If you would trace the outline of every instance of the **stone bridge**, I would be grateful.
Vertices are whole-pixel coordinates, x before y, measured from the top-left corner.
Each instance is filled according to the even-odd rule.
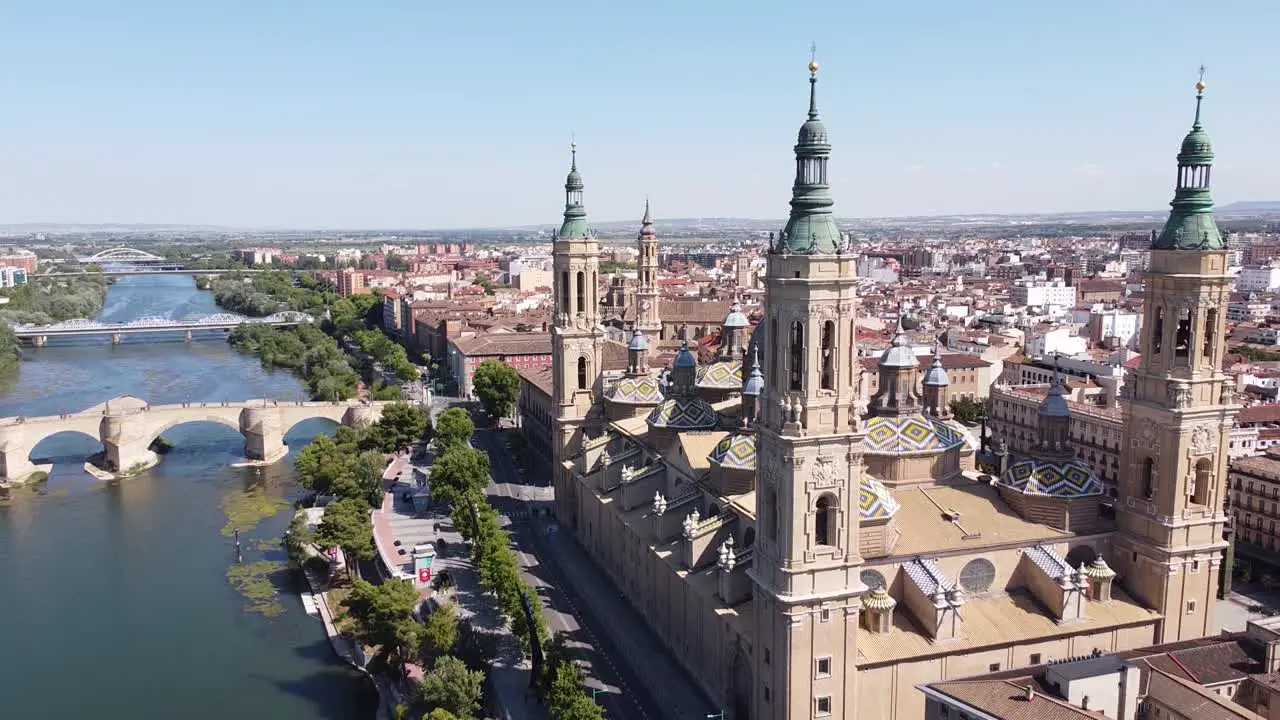
[[[363,427],[379,420],[385,402],[342,401],[338,402],[300,402],[265,400],[151,405],[139,399],[125,396],[80,412],[58,416],[0,418],[0,477],[18,483],[37,469],[30,456],[32,449],[41,441],[56,433],[75,432],[99,439],[103,445],[105,469],[117,472],[153,465],[159,458],[149,447],[164,432],[178,425],[194,422],[213,422],[232,428],[244,435],[246,459],[270,463],[288,454],[283,438],[294,425],[305,420],[324,418],[352,427]]]

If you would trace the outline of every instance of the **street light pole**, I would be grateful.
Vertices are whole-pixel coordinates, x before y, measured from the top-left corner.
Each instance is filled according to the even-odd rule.
[[[706,714],[706,720],[725,720],[725,711],[721,709],[718,713],[712,714]]]

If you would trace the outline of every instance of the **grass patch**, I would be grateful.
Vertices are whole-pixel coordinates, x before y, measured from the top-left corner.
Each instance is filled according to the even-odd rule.
[[[277,561],[259,561],[248,564],[231,566],[227,572],[227,579],[248,602],[247,610],[268,617],[276,617],[285,611],[284,605],[280,602],[277,589],[271,578],[273,574],[285,570],[285,563]]]
[[[289,501],[269,496],[263,489],[254,489],[244,492],[238,492],[224,497],[221,503],[227,522],[221,532],[223,537],[232,537],[237,529],[247,533],[264,520],[272,517],[290,506]]]
[[[279,540],[265,539],[258,539],[255,543],[253,547],[256,551],[265,553],[266,552],[278,551],[282,548],[282,544]]]
[[[49,478],[49,474],[44,471],[36,471],[25,477],[25,482],[29,484],[34,484],[46,482]]]

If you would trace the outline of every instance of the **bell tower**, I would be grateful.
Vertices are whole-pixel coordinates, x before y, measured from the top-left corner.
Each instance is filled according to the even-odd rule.
[[[856,693],[845,679],[854,677],[859,607],[865,587],[859,579],[859,491],[862,472],[862,439],[853,410],[857,380],[855,256],[849,253],[832,216],[828,179],[829,141],[816,104],[817,61],[810,62],[809,115],[799,131],[790,218],[769,251],[762,329],[767,340],[758,344],[764,387],[758,413],[757,541],[751,576],[754,583],[754,719],[781,720],[829,712],[834,718],[851,718],[856,711]],[[830,657],[829,673],[816,674],[817,657]]]
[[[577,527],[577,484],[566,464],[600,419],[601,373],[604,334],[600,324],[598,289],[598,241],[588,224],[583,199],[584,181],[576,166],[576,144],[571,147],[572,161],[565,185],[565,207],[562,225],[553,238],[554,304],[552,339],[553,400],[556,407],[553,446],[557,516],[572,527]]]
[[[1221,370],[1225,349],[1225,315],[1231,289],[1226,245],[1213,219],[1209,180],[1214,153],[1200,119],[1205,82],[1197,82],[1195,120],[1179,151],[1175,194],[1167,222],[1153,242],[1146,283],[1140,366],[1130,372],[1125,387],[1128,409],[1117,516],[1120,530],[1115,543],[1114,565],[1124,586],[1145,604],[1164,615],[1155,642],[1171,642],[1218,633],[1215,604],[1222,566],[1227,483],[1228,435],[1238,409],[1232,403],[1231,382]]]
[[[661,339],[662,325],[659,312],[659,294],[657,288],[658,258],[658,242],[651,216],[649,202],[646,198],[645,210],[638,239],[638,268],[637,309],[635,327],[649,337]]]

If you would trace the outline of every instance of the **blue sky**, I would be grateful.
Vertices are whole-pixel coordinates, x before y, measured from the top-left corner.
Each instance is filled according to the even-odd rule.
[[[435,2],[431,0],[0,0],[0,222],[147,222],[331,228],[438,228],[557,222],[571,131],[577,133],[588,209],[595,221],[638,219],[647,193],[659,218],[709,216],[784,217],[789,207],[793,142],[806,108],[808,46],[816,41],[820,63],[819,103],[833,141],[833,191],[839,216],[1158,208],[1170,199],[1176,149],[1191,120],[1196,66],[1208,65],[1205,119],[1218,155],[1216,200],[1280,200],[1280,146],[1274,130],[1280,111],[1280,47],[1266,35],[1280,20],[1280,2],[1145,3],[1092,0],[1052,4],[1017,2],[784,3],[780,2]]]

